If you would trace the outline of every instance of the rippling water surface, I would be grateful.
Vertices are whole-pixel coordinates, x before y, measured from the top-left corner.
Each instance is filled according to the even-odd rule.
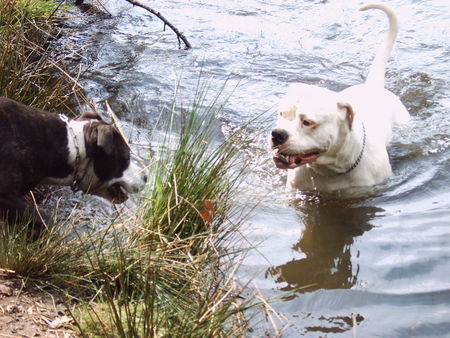
[[[170,31],[163,32],[161,22],[119,0],[113,0],[106,6],[114,16],[83,19],[93,48],[86,48],[83,81],[92,100],[108,99],[125,120],[133,121],[144,130],[151,129],[163,106],[171,103],[175,86],[180,81],[182,96],[187,99],[193,96],[200,70],[207,76],[213,75],[212,86],[219,89],[227,79],[232,86],[239,84],[226,107],[221,123],[223,132],[256,116],[266,116],[267,125],[249,152],[254,157],[241,203],[248,204],[250,200],[262,199],[246,226],[247,237],[259,247],[250,253],[241,270],[242,278],[252,277],[264,295],[283,298],[273,305],[282,319],[274,315],[278,328],[285,328],[284,336],[332,337],[450,337],[450,251],[449,96],[448,75],[450,71],[450,4],[443,0],[394,0],[389,2],[399,10],[400,34],[387,71],[387,87],[400,96],[413,117],[410,125],[396,131],[390,150],[394,173],[390,181],[378,187],[372,196],[358,199],[324,198],[303,195],[287,196],[283,188],[286,174],[274,168],[265,143],[267,133],[275,120],[274,107],[289,83],[302,82],[317,84],[336,90],[361,82],[387,27],[386,17],[379,11],[358,12],[361,1],[249,0],[199,1],[154,0],[147,4],[161,12],[183,31],[194,47],[191,51],[179,49],[177,40]],[[262,322],[255,323],[255,336],[262,335],[269,324]]]

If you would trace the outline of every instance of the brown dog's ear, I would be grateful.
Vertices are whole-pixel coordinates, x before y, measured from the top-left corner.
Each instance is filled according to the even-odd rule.
[[[342,113],[343,114],[343,118],[346,119],[350,130],[352,129],[352,126],[354,118],[354,112],[352,107],[349,103],[345,102],[338,102],[337,105],[338,111]]]
[[[112,126],[101,123],[93,122],[95,123],[86,124],[84,127],[84,133],[86,148],[88,154],[94,154],[99,147],[105,155],[111,155],[113,152],[114,130]]]
[[[112,155],[113,153],[113,149],[114,143],[113,145],[114,137],[114,128],[109,125],[100,124],[97,128],[97,147],[98,147],[102,149],[106,155]]]

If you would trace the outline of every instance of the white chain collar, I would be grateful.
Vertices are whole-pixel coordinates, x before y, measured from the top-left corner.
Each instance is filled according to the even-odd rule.
[[[356,168],[359,164],[361,160],[365,150],[366,140],[366,133],[365,126],[363,122],[361,122],[362,126],[363,133],[363,137],[362,146],[359,154],[355,162],[354,163],[346,172],[340,173],[338,174],[341,175],[346,174],[350,172]]]

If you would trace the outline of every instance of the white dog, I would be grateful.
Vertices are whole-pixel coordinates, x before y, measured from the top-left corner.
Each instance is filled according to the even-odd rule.
[[[357,187],[371,186],[385,181],[392,173],[386,146],[390,139],[393,124],[406,122],[410,115],[397,96],[384,88],[384,81],[386,65],[396,38],[398,29],[397,18],[392,9],[383,4],[369,4],[359,10],[379,9],[386,13],[389,19],[389,31],[382,50],[376,56],[365,83],[350,87],[341,92],[334,92],[327,89],[305,84],[296,84],[290,87],[279,108],[279,118],[276,128],[272,130],[269,141],[272,148],[276,149],[274,161],[278,168],[288,169],[287,187],[305,190],[316,190],[322,192],[330,192]]]

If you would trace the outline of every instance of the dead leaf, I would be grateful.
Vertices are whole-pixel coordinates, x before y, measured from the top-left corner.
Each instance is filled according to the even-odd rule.
[[[200,212],[200,215],[205,222],[207,222],[211,223],[214,219],[214,206],[212,201],[210,200],[206,200],[204,203],[204,207],[203,211]]]

